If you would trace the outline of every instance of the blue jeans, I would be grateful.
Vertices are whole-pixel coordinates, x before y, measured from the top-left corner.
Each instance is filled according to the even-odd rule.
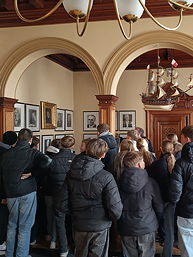
[[[68,251],[68,245],[67,241],[66,232],[65,222],[66,214],[61,212],[56,209],[55,210],[55,216],[56,226],[56,230],[58,238],[59,243],[60,253],[64,253]]]
[[[36,208],[37,203],[36,200],[36,192],[32,192],[32,193],[19,197],[15,198],[8,198],[7,200],[7,204],[9,211],[9,216],[7,236],[7,244],[6,257],[28,257],[30,240],[31,228],[33,225],[35,220]]]

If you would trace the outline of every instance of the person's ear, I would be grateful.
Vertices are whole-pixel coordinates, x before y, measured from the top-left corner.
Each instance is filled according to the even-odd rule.
[[[102,159],[105,157],[106,153],[105,153],[99,158]]]

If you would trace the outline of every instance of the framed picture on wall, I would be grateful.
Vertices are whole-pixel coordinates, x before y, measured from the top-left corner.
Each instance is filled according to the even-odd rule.
[[[115,131],[119,130],[118,129],[118,111],[115,111]]]
[[[83,130],[86,131],[96,131],[97,129],[97,127],[99,123],[99,112],[97,111],[84,111],[83,114]]]
[[[56,113],[57,119],[57,126],[55,130],[58,131],[64,131],[65,129],[65,110],[59,109],[57,107],[57,115]]]
[[[55,139],[60,139],[66,136],[65,134],[55,134]]]
[[[119,130],[122,131],[126,131],[128,130],[135,129],[136,123],[136,111],[134,110],[131,110],[127,111],[119,111]]]
[[[14,115],[13,113],[14,117],[13,117],[14,119],[14,131],[19,131],[23,128],[25,127],[25,104],[23,103],[18,103],[20,102],[16,103],[15,102],[14,109]]]
[[[48,146],[50,146],[52,141],[54,138],[54,136],[52,135],[42,135],[42,152],[45,153]]]
[[[83,139],[86,139],[91,138],[89,139],[97,138],[97,135],[95,134],[83,134]]]
[[[73,126],[74,121],[72,120],[74,119],[73,116],[73,111],[71,110],[65,110],[65,130],[69,131],[74,129]]]
[[[39,105],[36,105],[26,104],[26,127],[31,130],[34,131],[39,131],[40,129],[40,114]]]
[[[56,127],[56,104],[45,102],[41,101],[40,103],[41,107],[41,115],[42,125],[42,129],[52,129]]]

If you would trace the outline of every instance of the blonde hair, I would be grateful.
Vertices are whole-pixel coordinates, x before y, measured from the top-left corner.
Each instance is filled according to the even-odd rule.
[[[172,171],[174,167],[176,159],[175,158],[173,154],[174,148],[174,146],[172,142],[168,140],[166,140],[162,142],[162,152],[163,154],[167,153],[170,155],[167,158],[167,166],[169,173],[172,173]]]
[[[139,138],[137,141],[137,147],[139,151],[143,154],[143,158],[145,163],[145,166],[146,168],[150,166],[154,160],[153,157],[152,153],[148,151],[148,144],[147,140],[143,138]]]
[[[167,140],[173,143],[174,144],[178,142],[178,138],[177,134],[173,133],[168,134],[166,136],[166,140]]]
[[[174,144],[174,152],[173,150],[174,155],[178,152],[182,151],[183,145],[180,143],[178,142]]]

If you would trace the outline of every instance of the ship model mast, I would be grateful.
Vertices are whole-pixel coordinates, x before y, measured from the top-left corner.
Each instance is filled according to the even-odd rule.
[[[158,49],[158,54],[157,67],[156,74],[150,67],[150,65],[147,66],[148,74],[147,88],[145,93],[142,93],[141,98],[142,96],[142,101],[144,105],[145,109],[156,109],[171,110],[173,107],[180,93],[178,89],[178,83],[176,80],[178,76],[178,74],[176,70],[172,67],[170,70],[170,82],[166,83],[163,78],[164,73],[164,69],[163,68],[160,64],[160,60],[159,51]]]

